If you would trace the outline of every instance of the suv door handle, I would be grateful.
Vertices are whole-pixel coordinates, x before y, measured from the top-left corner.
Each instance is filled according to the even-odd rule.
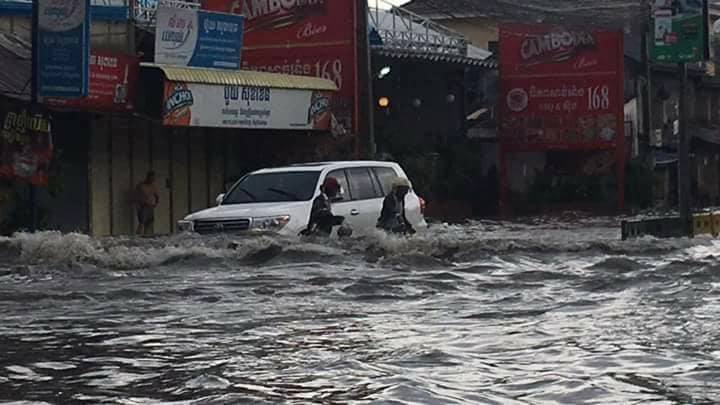
[[[350,211],[350,215],[355,216],[359,215],[359,211],[357,209],[353,209]]]

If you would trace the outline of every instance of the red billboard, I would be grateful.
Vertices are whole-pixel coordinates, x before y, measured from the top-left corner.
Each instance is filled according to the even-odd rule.
[[[564,149],[606,149],[618,147],[623,140],[624,76],[623,44],[621,33],[605,31],[574,31],[557,27],[518,25],[502,25],[500,32],[500,140],[506,151],[522,151]]]
[[[132,56],[99,50],[92,50],[90,58],[90,70],[89,93],[87,97],[75,99],[56,99],[48,98],[43,101],[49,105],[59,107],[112,112],[132,111],[134,107],[133,102],[135,96],[139,67],[139,59]]]
[[[506,208],[508,186],[506,154],[521,152],[540,152],[557,150],[612,151],[615,157],[611,161],[617,170],[618,186],[618,204],[621,209],[624,205],[624,60],[623,38],[620,32],[598,30],[588,31],[541,25],[508,24],[500,26],[500,77],[499,118],[501,209]]]
[[[202,7],[207,10],[243,14],[245,18],[244,44],[242,54],[242,68],[279,73],[322,77],[334,81],[340,90],[333,99],[332,112],[337,121],[349,132],[357,133],[357,97],[358,93],[356,23],[356,1],[346,0],[203,0]]]

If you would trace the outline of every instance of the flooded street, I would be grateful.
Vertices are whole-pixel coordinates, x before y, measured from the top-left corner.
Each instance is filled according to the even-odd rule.
[[[652,403],[656,404],[718,403],[720,397],[720,243],[709,239],[619,241],[619,219],[520,222],[516,223],[480,222],[462,226],[435,225],[431,234],[405,240],[378,235],[328,244],[263,236],[244,239],[182,235],[153,240],[95,239],[80,235],[24,234],[1,241],[0,289],[0,401],[29,401],[33,403],[143,404],[308,403],[449,404]],[[231,241],[240,243],[236,250],[226,248]]]

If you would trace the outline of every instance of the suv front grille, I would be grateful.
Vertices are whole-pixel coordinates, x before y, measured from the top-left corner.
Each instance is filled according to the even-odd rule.
[[[201,234],[226,233],[231,233],[245,231],[250,228],[250,219],[230,219],[228,220],[199,220],[194,222],[194,231]]]

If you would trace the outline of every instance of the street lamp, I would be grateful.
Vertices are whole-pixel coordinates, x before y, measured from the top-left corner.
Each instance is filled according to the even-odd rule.
[[[385,66],[381,68],[378,75],[378,79],[382,79],[391,73],[391,69],[389,66]]]

